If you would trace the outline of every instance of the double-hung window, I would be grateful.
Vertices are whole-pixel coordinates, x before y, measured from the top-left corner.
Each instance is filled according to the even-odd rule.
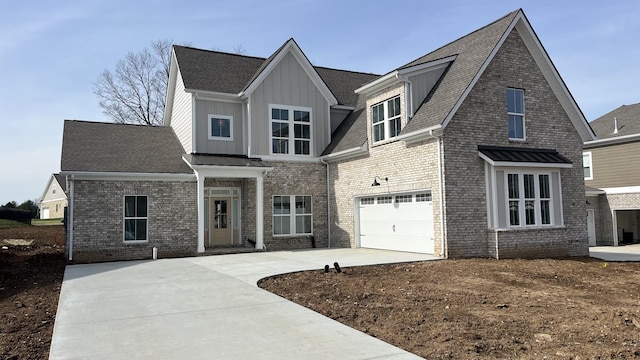
[[[507,179],[508,222],[508,227],[520,227],[552,225],[552,212],[551,176],[547,173],[529,173],[525,171],[523,172],[510,172],[506,173]]]
[[[592,180],[593,178],[592,156],[592,152],[584,152],[583,155],[583,159],[584,179],[587,180]]]
[[[233,117],[229,116],[221,115],[209,115],[208,130],[208,138],[211,140],[218,140],[233,141]]]
[[[147,241],[148,237],[148,205],[147,196],[124,196],[124,241]]]
[[[295,107],[280,105],[270,105],[269,110],[270,116],[271,136],[271,154],[311,155],[312,143],[312,113],[310,108]]]
[[[525,140],[525,125],[524,102],[524,91],[520,89],[507,88],[507,107],[508,129],[508,133],[509,139],[516,140]]]
[[[401,111],[400,96],[398,96],[393,98],[372,106],[371,110],[372,114],[373,138],[374,143],[397,137],[401,130]]]
[[[273,197],[273,235],[308,235],[312,234],[312,196],[285,195],[278,195]]]

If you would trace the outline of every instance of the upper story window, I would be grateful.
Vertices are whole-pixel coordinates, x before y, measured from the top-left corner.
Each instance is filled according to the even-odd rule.
[[[592,153],[590,152],[584,152],[583,155],[583,159],[584,179],[587,180],[593,180],[593,174],[592,157]]]
[[[398,136],[401,130],[401,115],[400,96],[398,96],[393,98],[372,106],[372,115],[373,137],[374,143],[394,138],[394,137]]]
[[[57,191],[57,188],[55,184],[52,184],[52,194],[53,194],[55,195]]]
[[[233,116],[217,115],[208,115],[208,138],[211,140],[218,140],[233,141]]]
[[[312,142],[311,129],[311,123],[312,115],[311,108],[285,106],[281,105],[270,105],[269,109],[271,130],[271,154],[311,155]]]
[[[525,126],[524,103],[524,91],[520,89],[507,88],[507,104],[508,126],[509,139],[516,140],[525,140]]]

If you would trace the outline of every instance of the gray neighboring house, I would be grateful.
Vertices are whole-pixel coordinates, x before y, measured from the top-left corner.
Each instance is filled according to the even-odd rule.
[[[586,186],[589,242],[591,246],[611,245],[615,246],[640,242],[640,103],[631,105],[624,105],[592,121],[591,125],[597,136],[597,140],[585,142],[583,157],[584,177]]]
[[[365,247],[437,254],[444,257],[532,257],[588,255],[581,145],[595,136],[521,9],[382,76],[313,66],[293,38],[287,41],[267,59],[175,46],[173,50],[163,127],[147,127],[73,121],[65,122],[61,173],[67,176],[70,202],[69,256],[76,262],[150,258],[154,247],[162,257],[201,254],[210,248],[251,245],[260,251],[320,247]]]

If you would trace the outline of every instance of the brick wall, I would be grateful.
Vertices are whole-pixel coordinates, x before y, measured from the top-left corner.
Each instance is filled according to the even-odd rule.
[[[431,190],[433,203],[435,246],[435,253],[440,254],[442,249],[440,231],[439,190],[436,140],[432,139],[407,146],[403,141],[394,141],[370,146],[368,155],[331,163],[330,168],[331,243],[331,247],[357,247],[355,231],[355,199],[360,196],[422,190]],[[404,86],[400,85],[382,90],[369,98],[366,103],[369,120],[371,117],[371,106],[400,94],[402,113],[406,112]],[[383,181],[379,187],[371,187],[375,177],[388,178],[388,183]],[[368,144],[373,144],[370,120],[367,126]],[[405,125],[403,117],[402,125]]]
[[[74,180],[74,217],[73,262],[91,262],[138,259],[151,259],[153,246],[158,248],[158,258],[195,255],[197,247],[197,215],[196,182],[137,181],[92,181]],[[144,243],[124,243],[123,238],[124,195],[146,195],[148,199],[148,241]]]
[[[596,217],[596,228],[598,245],[614,245],[612,210],[631,210],[640,209],[640,193],[624,193],[622,194],[605,194],[599,195],[599,201],[598,214]],[[623,240],[619,238],[618,240],[620,244]]]
[[[444,167],[447,238],[450,257],[476,257],[495,256],[496,240],[501,253],[498,257],[539,256],[588,255],[588,242],[586,224],[586,204],[582,164],[582,139],[570,121],[516,30],[513,30],[444,131],[443,139],[444,153]],[[484,161],[478,157],[478,144],[485,145],[542,148],[555,149],[573,162],[573,169],[560,169],[565,229],[490,231],[487,235],[487,216]],[[507,87],[524,89],[526,142],[508,141],[506,97]]]

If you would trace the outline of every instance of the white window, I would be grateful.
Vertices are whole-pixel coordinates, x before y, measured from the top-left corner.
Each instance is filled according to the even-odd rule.
[[[425,202],[432,201],[431,191],[427,193],[420,193],[416,194],[416,202]]]
[[[525,140],[525,128],[524,105],[524,91],[520,89],[507,88],[507,107],[508,129],[508,135],[510,140]]]
[[[271,154],[310,155],[312,147],[312,115],[311,108],[295,107],[280,105],[269,105],[269,111],[271,130],[270,134],[271,146]]]
[[[392,203],[392,197],[390,196],[384,196],[380,197],[377,197],[377,203],[380,204],[387,204]]]
[[[372,106],[372,130],[374,143],[379,142],[397,137],[401,130],[401,111],[400,96],[398,96],[393,98]]]
[[[224,115],[213,115],[209,114],[208,117],[208,138],[211,140],[216,140],[233,141],[233,117]]]
[[[367,197],[365,198],[361,198],[360,200],[360,204],[363,205],[371,205],[375,203],[375,198],[371,197]]]
[[[395,196],[395,202],[398,203],[405,203],[412,202],[412,196],[414,195],[399,195]]]
[[[592,153],[590,152],[584,152],[583,155],[584,180],[593,180],[593,174],[592,157]]]
[[[281,195],[273,196],[273,235],[308,235],[312,234],[312,196]],[[294,204],[294,211],[292,214],[291,204]]]
[[[141,241],[147,241],[148,237],[148,205],[147,196],[124,196],[124,242]]]
[[[510,172],[506,174],[507,178],[508,224],[509,227],[530,226],[537,226],[552,225],[553,214],[551,213],[553,209],[551,189],[551,175],[546,173]]]
[[[52,194],[53,194],[55,195],[57,190],[57,186],[54,184],[52,184]]]

